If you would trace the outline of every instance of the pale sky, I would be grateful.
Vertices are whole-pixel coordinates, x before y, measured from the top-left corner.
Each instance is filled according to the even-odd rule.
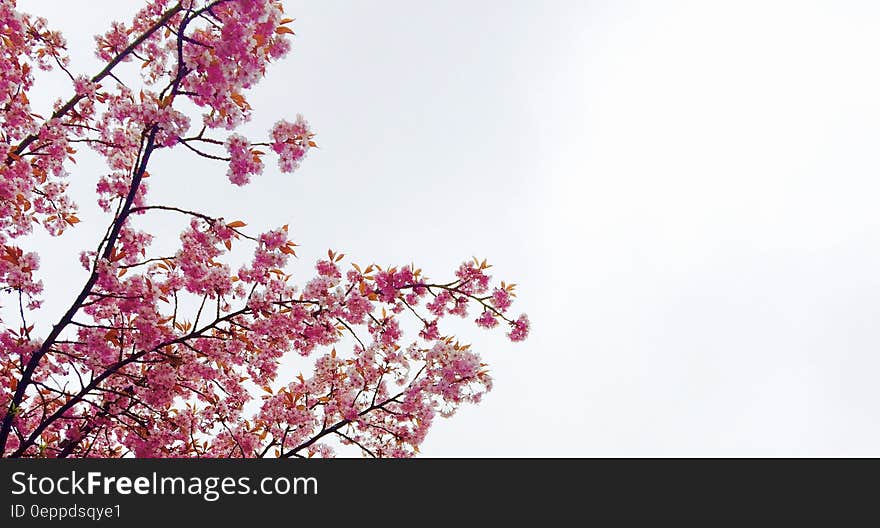
[[[880,311],[880,209],[876,205],[880,167],[880,3],[851,1],[603,1],[312,1],[285,2],[297,35],[292,52],[248,98],[257,111],[245,132],[258,137],[278,119],[302,113],[314,126],[320,146],[294,175],[282,175],[271,165],[243,191],[227,183],[224,166],[177,155],[160,155],[151,171],[152,199],[245,221],[257,230],[290,223],[293,238],[302,245],[294,270],[304,282],[314,262],[331,247],[364,262],[415,263],[435,278],[446,277],[471,254],[490,259],[497,277],[520,284],[517,309],[528,312],[534,328],[528,342],[517,344],[468,324],[454,327],[491,364],[496,386],[483,402],[435,425],[422,449],[423,456],[880,456],[878,318]],[[92,36],[115,20],[129,20],[140,1],[19,0],[20,9],[44,15],[69,38],[75,72],[95,73]],[[48,320],[55,320],[83,279],[73,255],[96,239],[88,221],[104,223],[90,195],[101,166],[84,158],[73,178],[84,223],[58,242],[58,258],[43,257]],[[70,88],[61,83],[42,86],[42,109]],[[178,223],[159,227],[171,249],[177,241]]]

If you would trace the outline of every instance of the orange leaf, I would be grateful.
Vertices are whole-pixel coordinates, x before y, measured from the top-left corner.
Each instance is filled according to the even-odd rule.
[[[295,34],[294,31],[287,27],[281,26],[279,26],[275,31],[276,34]]]
[[[233,93],[230,97],[240,108],[245,109],[248,105],[247,101],[245,99],[241,94],[237,93]]]

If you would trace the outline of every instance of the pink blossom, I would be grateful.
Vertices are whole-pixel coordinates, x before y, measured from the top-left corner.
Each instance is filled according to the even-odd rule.
[[[529,333],[530,325],[527,315],[523,314],[511,324],[511,331],[507,334],[511,341],[521,341],[525,340]]]
[[[485,328],[491,328],[497,326],[498,322],[494,315],[490,310],[485,310],[475,321],[478,326]]]
[[[492,294],[491,301],[494,307],[499,311],[503,313],[512,304],[512,300],[510,294],[506,289],[496,288]]]
[[[437,319],[428,323],[427,323],[420,333],[420,337],[425,340],[436,340],[440,338],[440,336],[437,325]]]
[[[319,275],[327,277],[338,278],[342,276],[338,269],[335,263],[328,260],[321,260],[315,265]]]
[[[311,139],[312,135],[309,130],[308,123],[299,114],[295,122],[291,123],[285,120],[281,120],[276,123],[271,132],[273,140],[272,148],[279,156],[279,168],[284,172],[292,172],[298,168],[301,161],[305,156],[312,144]]]
[[[250,175],[262,173],[263,167],[262,161],[257,154],[250,150],[248,140],[242,136],[236,134],[232,134],[227,138],[226,147],[230,155],[230,163],[227,175],[232,183],[236,185],[242,186],[246,184],[250,181]]]

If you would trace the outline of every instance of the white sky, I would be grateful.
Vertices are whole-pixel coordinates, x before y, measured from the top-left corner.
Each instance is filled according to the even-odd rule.
[[[880,186],[880,69],[880,4],[872,2],[550,1],[353,2],[324,0],[285,3],[297,33],[292,54],[276,66],[249,99],[257,110],[248,133],[263,134],[275,120],[302,112],[318,133],[319,146],[296,175],[281,175],[271,166],[244,191],[227,184],[224,167],[183,156],[160,156],[152,171],[153,199],[247,221],[254,229],[290,223],[294,239],[303,245],[296,268],[304,279],[314,261],[332,247],[362,262],[415,263],[439,279],[472,254],[491,259],[498,277],[520,284],[519,308],[530,313],[533,336],[524,344],[510,344],[501,334],[463,325],[461,333],[492,365],[497,385],[482,404],[436,424],[421,452],[426,456],[674,456],[880,455],[878,320],[880,313],[880,210],[875,204]],[[114,19],[129,20],[139,1],[20,0],[20,9],[46,15],[70,40],[76,72],[96,72],[92,37]],[[60,313],[83,278],[62,248],[56,259],[43,258],[49,314]],[[95,240],[87,226],[101,220],[89,196],[101,168],[85,159],[72,180],[81,186],[82,225],[59,243],[71,253]],[[44,88],[45,101],[70,91],[61,84]],[[179,228],[169,220],[162,228],[173,248]]]

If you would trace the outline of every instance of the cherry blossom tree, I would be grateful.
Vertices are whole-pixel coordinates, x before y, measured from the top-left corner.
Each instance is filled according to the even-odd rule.
[[[510,315],[515,285],[491,280],[486,261],[466,260],[448,280],[434,281],[412,265],[391,267],[350,263],[331,250],[299,288],[285,268],[296,250],[286,226],[258,233],[239,220],[228,220],[149,199],[148,181],[166,177],[149,171],[151,161],[174,148],[218,162],[227,175],[215,184],[243,186],[263,171],[266,157],[276,161],[281,172],[294,172],[315,144],[314,134],[303,117],[278,121],[265,137],[253,140],[234,133],[254,112],[245,95],[264,75],[268,66],[289,52],[292,23],[277,0],[152,0],[127,24],[115,23],[95,41],[103,69],[90,77],[73,74],[62,35],[48,27],[46,20],[16,11],[16,0],[0,0],[0,302],[5,308],[0,328],[0,453],[8,457],[327,457],[344,450],[376,457],[414,456],[436,417],[452,415],[462,403],[479,401],[493,383],[479,355],[440,329],[444,317],[472,318],[480,328],[502,327],[513,342],[527,338],[528,317]],[[78,264],[89,274],[83,285],[50,294],[70,297],[69,307],[57,321],[41,321],[42,286],[38,251],[30,234],[41,228],[57,238],[70,229],[84,229],[67,188],[71,182],[95,183],[76,171],[77,149],[91,148],[106,161],[106,171],[97,178],[96,199],[107,221],[94,227],[94,245],[81,252]],[[48,118],[34,113],[27,96],[41,70],[54,70],[70,78],[69,97],[58,100]],[[173,256],[153,253],[156,215],[180,215],[186,223]],[[282,359],[309,355],[315,366],[309,377],[278,374]],[[248,260],[235,266],[229,253],[238,245],[248,245]]]

